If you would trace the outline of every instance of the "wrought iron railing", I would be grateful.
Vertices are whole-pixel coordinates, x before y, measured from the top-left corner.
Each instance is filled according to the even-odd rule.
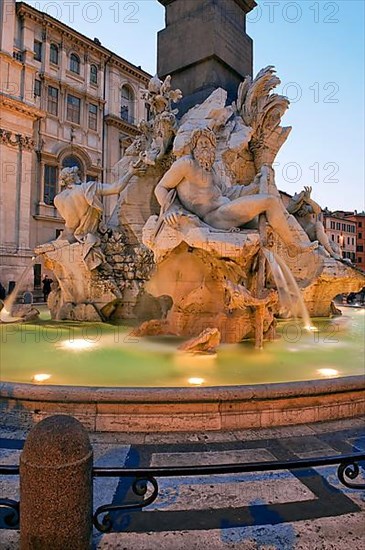
[[[103,533],[110,532],[113,527],[113,520],[111,514],[118,511],[128,511],[139,510],[148,506],[156,500],[159,493],[159,486],[156,478],[166,477],[201,476],[208,476],[284,470],[296,470],[314,467],[338,465],[337,476],[340,482],[348,488],[358,490],[365,490],[365,483],[352,483],[360,474],[360,463],[365,460],[365,453],[350,454],[283,461],[268,461],[253,463],[245,463],[197,466],[145,468],[123,468],[93,467],[92,472],[94,478],[114,477],[119,478],[132,478],[131,489],[137,497],[145,497],[149,491],[149,485],[152,490],[149,495],[138,502],[122,504],[106,504],[98,507],[95,512],[93,518],[94,527]],[[19,528],[19,502],[7,499],[0,499],[0,509],[7,509],[2,521],[10,528]],[[0,476],[11,475],[19,475],[19,466],[0,466]]]
[[[0,499],[0,512],[3,511],[2,518],[4,525],[9,528],[15,529],[19,527],[19,521],[20,517],[19,512],[19,502],[11,499]],[[19,466],[1,465],[0,468],[0,476],[8,476],[6,475],[19,476]]]

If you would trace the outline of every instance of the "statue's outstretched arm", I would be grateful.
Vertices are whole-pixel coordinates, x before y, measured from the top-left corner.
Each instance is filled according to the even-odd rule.
[[[120,194],[126,186],[132,177],[142,170],[135,167],[133,161],[129,166],[128,170],[117,182],[113,184],[109,184],[101,183],[98,188],[98,194],[104,196],[112,195],[116,194]]]

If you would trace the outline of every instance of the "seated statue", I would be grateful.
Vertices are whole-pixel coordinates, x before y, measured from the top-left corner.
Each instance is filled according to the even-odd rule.
[[[125,175],[113,184],[106,184],[95,181],[81,182],[78,167],[64,168],[60,174],[60,184],[62,191],[54,197],[54,204],[58,211],[65,221],[65,226],[58,238],[54,241],[37,246],[35,250],[36,254],[43,254],[67,245],[79,242],[83,247],[83,259],[89,270],[93,270],[106,260],[99,246],[100,240],[98,233],[98,228],[102,217],[103,207],[100,197],[121,193],[133,175],[140,171],[131,163]]]
[[[65,221],[65,227],[60,237],[62,240],[66,240],[71,243],[84,240],[87,235],[96,233],[103,211],[103,206],[99,197],[111,195],[120,194],[131,178],[137,171],[132,162],[127,172],[118,182],[111,184],[107,184],[94,181],[80,183],[79,170],[77,167],[65,168],[61,171],[60,178],[60,184],[62,191],[54,197],[54,204],[58,211]]]
[[[294,215],[301,226],[304,229],[311,241],[317,240],[332,257],[337,260],[341,259],[341,251],[337,244],[329,240],[325,232],[323,224],[319,220],[318,218],[321,212],[321,208],[311,197],[312,187],[304,187],[304,190],[300,193],[293,196],[287,208],[288,212]]]
[[[263,166],[253,182],[247,186],[237,185],[224,189],[220,185],[213,167],[215,159],[216,139],[214,132],[209,129],[199,129],[192,132],[191,143],[191,156],[185,156],[177,160],[166,173],[156,187],[155,194],[164,215],[164,221],[170,225],[175,225],[178,221],[181,211],[174,201],[175,193],[179,201],[184,208],[196,215],[207,224],[216,229],[230,230],[244,225],[251,221],[259,215],[265,212],[269,224],[285,244],[299,251],[311,250],[316,247],[318,243],[304,242],[297,242],[289,228],[297,223],[293,217],[289,216],[280,198],[274,195],[260,192],[261,182],[270,180],[272,169],[268,166]]]

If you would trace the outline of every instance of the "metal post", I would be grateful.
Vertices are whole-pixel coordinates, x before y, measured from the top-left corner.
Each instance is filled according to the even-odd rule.
[[[21,501],[20,520],[20,550],[86,550],[91,548],[92,524],[92,468],[93,454],[88,434],[79,421],[67,415],[57,415],[44,419],[31,430],[20,458],[20,497]]]

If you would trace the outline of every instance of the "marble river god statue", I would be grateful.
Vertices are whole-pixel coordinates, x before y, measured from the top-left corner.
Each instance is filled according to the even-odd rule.
[[[220,187],[213,169],[215,157],[216,141],[215,135],[211,129],[198,129],[193,132],[191,138],[191,156],[185,156],[175,162],[157,185],[155,193],[161,208],[165,211],[164,220],[169,224],[176,224],[182,211],[175,208],[166,209],[166,203],[171,189],[176,189],[178,199],[185,209],[196,215],[212,228],[229,230],[243,226],[260,214],[265,213],[271,227],[282,240],[288,245],[303,251],[314,249],[318,243],[309,243],[295,240],[289,230],[290,217],[286,215],[285,207],[278,197],[268,193],[260,193],[262,179],[267,180],[270,176],[270,168],[264,165],[252,183],[246,186],[238,185],[233,185],[224,191]]]
[[[305,303],[311,315],[326,316],[330,314],[332,298],[341,292],[356,291],[365,285],[365,275],[339,260],[339,253],[326,238],[322,227],[315,218],[320,207],[311,199],[309,189],[295,196],[286,209],[276,186],[273,163],[278,152],[290,134],[291,128],[279,126],[290,101],[272,91],[280,82],[272,67],[265,67],[253,81],[250,76],[239,86],[235,103],[227,105],[227,92],[219,87],[203,103],[192,108],[180,120],[175,106],[181,98],[181,90],[172,90],[169,76],[162,82],[156,75],[142,95],[151,108],[151,119],[140,122],[140,132],[116,167],[114,184],[80,183],[71,180],[76,174],[64,173],[66,187],[55,199],[55,204],[65,221],[65,229],[60,238],[37,249],[54,272],[58,286],[51,292],[49,303],[53,317],[58,319],[111,320],[133,318],[141,323],[133,332],[138,335],[173,334],[190,340],[182,349],[212,351],[221,342],[237,342],[252,337],[260,348],[264,339],[274,337],[276,320],[286,306],[296,315],[295,305]],[[117,205],[110,218],[102,220],[101,194],[117,193]],[[289,295],[288,303],[283,303],[284,295]]]

